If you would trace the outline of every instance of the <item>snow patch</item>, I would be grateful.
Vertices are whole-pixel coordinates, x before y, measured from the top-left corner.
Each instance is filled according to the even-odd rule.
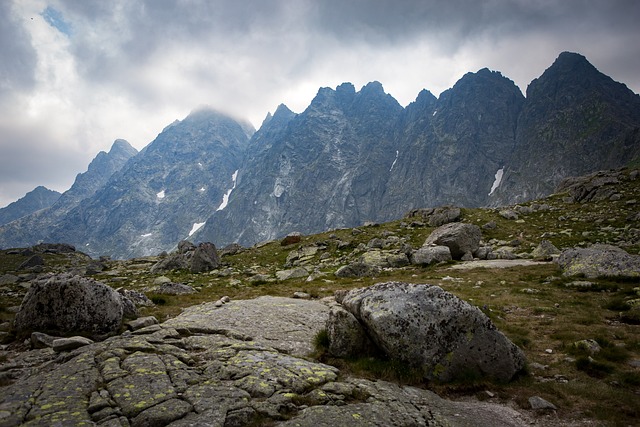
[[[165,190],[161,190],[163,191],[158,192],[156,195],[158,199],[162,199],[165,198]]]
[[[205,222],[201,222],[203,223],[194,223],[190,232],[189,231],[189,236],[191,236],[203,226],[205,225]]]
[[[397,161],[398,160],[399,152],[400,151],[396,150],[396,155],[394,160],[389,170],[389,172],[391,172]]]
[[[501,167],[495,174],[495,178],[490,191],[488,194],[490,197],[499,186],[501,182],[503,175],[504,171],[504,167]]]
[[[232,179],[233,183],[232,188],[229,189],[223,196],[223,200],[219,207],[215,210],[218,211],[223,210],[228,205],[229,197],[232,191],[235,189],[238,172],[238,170],[236,170],[232,175]]]

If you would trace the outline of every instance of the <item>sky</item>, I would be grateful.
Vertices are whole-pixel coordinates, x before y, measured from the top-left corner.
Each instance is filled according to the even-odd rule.
[[[100,150],[108,151],[116,138],[126,139],[139,150],[151,142],[164,127],[205,104],[258,126],[282,102],[295,112],[303,112],[320,88],[352,82],[358,89],[371,81],[378,81],[405,107],[425,88],[437,96],[466,74],[487,67],[513,80],[525,93],[527,85],[546,70],[563,50],[582,53],[597,69],[640,93],[640,0],[168,0],[0,0],[0,207],[10,204],[40,184],[63,193]]]

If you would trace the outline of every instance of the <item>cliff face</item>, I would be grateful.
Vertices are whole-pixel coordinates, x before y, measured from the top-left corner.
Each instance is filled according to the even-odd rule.
[[[295,116],[282,106],[254,137],[244,165],[240,172],[238,186],[232,195],[228,207],[210,218],[198,239],[224,243],[236,241],[247,243],[273,238],[291,230],[311,231],[358,224],[364,218],[375,218],[380,208],[384,188],[395,153],[394,127],[403,109],[392,97],[386,94],[378,82],[368,84],[357,93],[352,84],[343,84],[336,89],[322,88],[306,110]]]
[[[601,169],[619,168],[640,156],[640,97],[622,84],[601,73],[582,56],[574,53],[563,52],[551,67],[529,85],[525,104],[518,118],[514,150],[507,160],[502,182],[490,200],[491,205],[509,204],[549,195],[564,177],[581,175]]]

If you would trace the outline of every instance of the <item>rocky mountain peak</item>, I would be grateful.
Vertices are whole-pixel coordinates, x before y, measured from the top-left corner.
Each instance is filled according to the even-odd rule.
[[[6,224],[17,219],[38,211],[49,207],[57,201],[61,194],[56,191],[50,190],[43,186],[39,186],[29,192],[23,197],[5,207],[0,209],[0,225]]]
[[[108,154],[111,156],[115,156],[124,155],[130,157],[134,156],[138,151],[132,146],[131,146],[129,142],[123,139],[116,139],[113,144]]]

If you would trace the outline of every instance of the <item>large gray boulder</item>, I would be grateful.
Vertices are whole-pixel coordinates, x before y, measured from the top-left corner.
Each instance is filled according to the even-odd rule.
[[[458,260],[466,255],[472,257],[473,253],[479,248],[482,235],[479,227],[473,224],[459,223],[449,223],[435,229],[426,240],[424,246],[437,245],[447,246],[450,250],[452,258]]]
[[[564,276],[574,276],[578,275],[588,278],[609,277],[636,278],[640,277],[640,256],[636,255],[632,255],[620,248],[615,246],[602,244],[596,244],[586,248],[575,248],[566,250],[561,253],[557,261],[560,266],[564,271]]]
[[[156,273],[174,270],[187,270],[193,273],[200,273],[210,271],[219,267],[220,263],[220,258],[214,244],[209,242],[204,242],[196,246],[190,242],[186,241],[181,241],[178,245],[178,250],[160,261],[151,267],[151,272]]]
[[[478,309],[437,286],[396,282],[378,283],[370,287],[351,290],[344,297],[338,296],[342,304],[364,327],[368,336],[391,359],[401,361],[422,371],[425,378],[446,382],[469,375],[484,377],[500,381],[509,381],[524,367],[525,357],[521,350],[502,334],[485,314]]]
[[[451,252],[448,246],[442,246],[436,245],[434,246],[425,246],[413,252],[411,258],[412,264],[421,265],[428,265],[439,262],[444,262],[452,260]]]
[[[15,319],[14,326],[19,335],[29,334],[33,331],[45,332],[57,335],[81,335],[99,336],[115,332],[121,327],[123,316],[123,304],[121,295],[107,285],[92,279],[68,274],[61,274],[48,276],[33,282],[24,298]]]

